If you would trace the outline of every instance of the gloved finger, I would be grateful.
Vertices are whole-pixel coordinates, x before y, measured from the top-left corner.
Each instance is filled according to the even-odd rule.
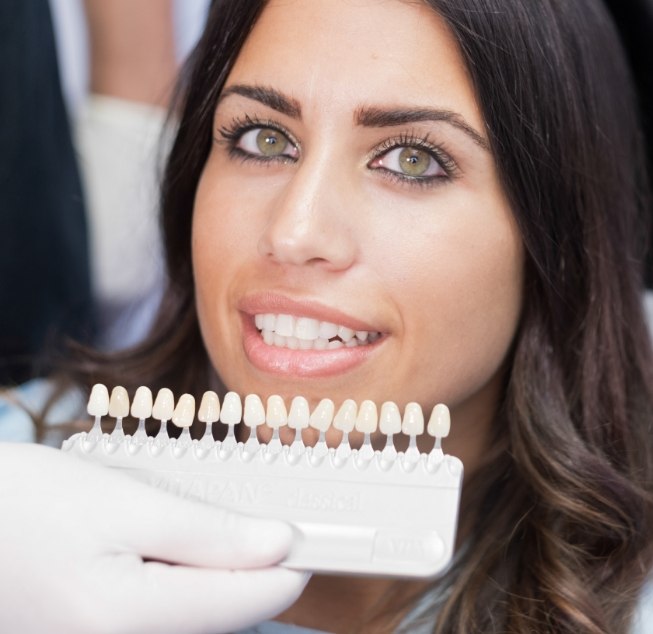
[[[119,511],[118,526],[112,526],[112,544],[119,537],[120,543],[125,550],[140,554],[143,558],[188,565],[227,569],[234,568],[262,568],[278,562],[290,551],[293,535],[291,527],[279,521],[255,518],[218,508],[204,503],[182,499],[135,481],[130,483],[129,496],[123,502]]]
[[[129,630],[155,634],[217,634],[235,631],[268,619],[283,611],[299,597],[309,578],[307,574],[276,567],[250,571],[225,571],[191,568],[151,562],[144,565],[145,576],[135,588],[123,583],[124,596],[118,597],[129,623]]]

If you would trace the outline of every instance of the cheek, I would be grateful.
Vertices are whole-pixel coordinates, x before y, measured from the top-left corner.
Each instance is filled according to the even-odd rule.
[[[496,375],[506,358],[517,328],[522,304],[523,252],[520,237],[510,215],[499,210],[496,214],[477,214],[464,221],[450,222],[434,231],[422,233],[394,255],[376,262],[381,274],[389,283],[401,317],[403,355],[406,360],[405,373],[413,378],[414,398],[429,401],[434,398],[454,406],[477,392]],[[437,394],[433,394],[433,386],[437,386]]]

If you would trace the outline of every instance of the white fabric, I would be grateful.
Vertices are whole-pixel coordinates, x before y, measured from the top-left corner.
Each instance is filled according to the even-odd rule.
[[[100,346],[109,349],[123,348],[135,343],[146,333],[158,303],[163,274],[160,233],[158,221],[159,185],[159,166],[167,144],[164,138],[165,111],[158,107],[92,94],[81,108],[75,128],[75,136],[79,164],[85,184],[90,245],[92,283],[100,325]]]

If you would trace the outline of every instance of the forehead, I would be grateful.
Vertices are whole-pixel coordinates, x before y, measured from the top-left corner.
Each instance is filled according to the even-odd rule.
[[[244,82],[270,86],[282,90],[301,102],[314,102],[335,107],[355,108],[362,102],[393,104],[411,103],[453,109],[478,126],[482,125],[472,86],[454,37],[440,16],[424,3],[401,0],[273,0],[267,4],[238,57],[227,83]]]

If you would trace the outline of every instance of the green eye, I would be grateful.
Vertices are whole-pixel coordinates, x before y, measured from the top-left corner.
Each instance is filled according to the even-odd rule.
[[[269,128],[263,128],[258,131],[256,135],[256,145],[261,154],[268,157],[272,157],[279,156],[285,153],[289,143],[288,139],[280,131]]]
[[[425,175],[431,165],[433,160],[430,154],[423,150],[412,147],[404,147],[399,153],[398,158],[398,165],[402,172],[411,177],[419,177]]]
[[[434,156],[435,152],[415,145],[402,144],[394,147],[379,156],[369,163],[369,167],[382,170],[406,181],[417,182],[431,182],[447,178],[447,172],[443,167],[440,161]]]
[[[284,162],[298,160],[299,150],[297,146],[291,139],[288,134],[278,128],[267,125],[254,127],[244,130],[227,131],[224,136],[232,145],[233,151],[240,154],[243,158],[262,161],[280,161]]]

